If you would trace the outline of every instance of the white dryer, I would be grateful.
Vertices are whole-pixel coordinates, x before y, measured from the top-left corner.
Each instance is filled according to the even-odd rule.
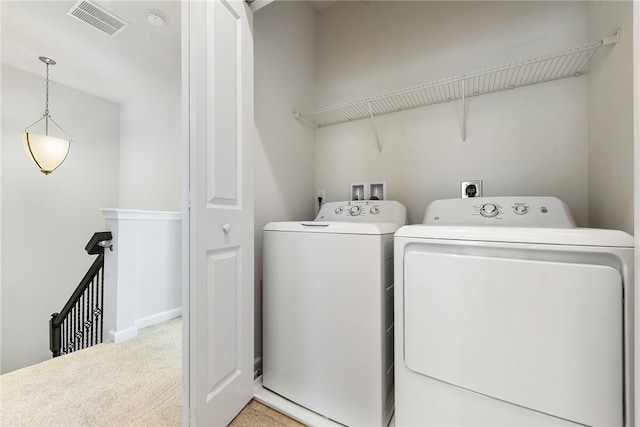
[[[395,236],[395,388],[396,426],[633,426],[632,365],[633,237],[621,231],[576,228],[565,204],[554,197],[486,197],[435,201],[426,209],[424,224],[402,227]]]
[[[397,201],[354,201],[325,203],[314,221],[268,223],[264,228],[263,321],[263,386],[301,406],[342,424],[354,426],[387,426],[393,412],[393,235],[406,221],[406,208]]]

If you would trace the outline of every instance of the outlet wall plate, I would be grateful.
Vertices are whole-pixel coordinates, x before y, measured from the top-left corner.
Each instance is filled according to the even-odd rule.
[[[482,197],[483,195],[482,180],[469,180],[465,181],[461,181],[460,189],[461,193],[460,193],[462,198],[477,197]],[[470,186],[475,186],[475,195],[470,196],[468,191],[467,191]]]

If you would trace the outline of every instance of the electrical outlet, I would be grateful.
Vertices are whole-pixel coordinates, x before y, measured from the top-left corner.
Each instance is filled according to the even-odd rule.
[[[325,198],[325,190],[323,189],[320,190],[318,190],[317,193],[316,197],[318,198],[322,198],[324,202]]]
[[[483,180],[471,180],[467,181],[461,181],[461,198],[478,197],[483,197],[483,191],[482,186]]]

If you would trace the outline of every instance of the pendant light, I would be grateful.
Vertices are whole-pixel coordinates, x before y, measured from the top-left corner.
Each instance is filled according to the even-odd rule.
[[[42,118],[41,118],[26,128],[22,137],[24,147],[27,154],[46,176],[59,167],[68,155],[71,139],[61,127],[50,116],[48,107],[49,101],[49,66],[57,64],[54,60],[46,57],[39,57],[40,60],[46,64],[46,97],[45,110]],[[66,138],[53,137],[49,135],[49,121],[65,134]],[[27,130],[43,120],[45,132],[44,135],[30,132]]]

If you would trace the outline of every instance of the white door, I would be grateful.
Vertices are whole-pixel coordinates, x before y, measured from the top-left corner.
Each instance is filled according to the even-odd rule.
[[[190,98],[183,101],[188,107],[189,169],[189,206],[188,317],[188,344],[183,352],[188,366],[188,384],[184,390],[188,395],[190,425],[227,425],[251,398],[253,393],[254,248],[252,150],[253,124],[253,51],[251,11],[243,0],[192,0],[184,3],[183,16],[184,34],[188,36],[183,43],[185,75],[183,91]]]

